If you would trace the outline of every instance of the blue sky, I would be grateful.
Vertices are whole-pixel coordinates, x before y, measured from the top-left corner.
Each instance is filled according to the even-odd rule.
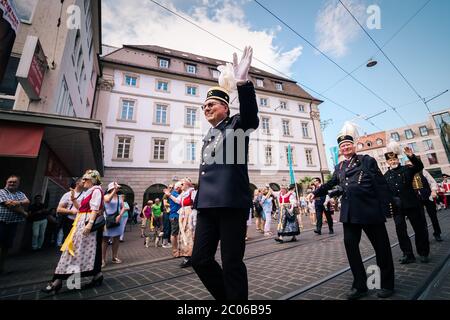
[[[296,80],[321,93],[345,76],[344,72],[327,60],[253,1],[249,0],[157,0],[162,4],[187,17],[228,41],[242,47],[248,43],[255,47],[254,55],[264,61],[289,74]],[[428,111],[394,69],[336,0],[258,0],[299,33],[328,54],[331,58],[349,72],[373,56],[380,63],[374,68],[361,67],[353,75],[399,111],[408,124],[425,121]],[[450,88],[450,0],[433,0],[383,49],[386,53],[423,97],[429,97]],[[156,44],[227,60],[235,50],[165,11],[149,1],[144,6],[140,0],[104,0],[103,5],[103,30],[105,43],[119,46],[123,44]],[[373,38],[382,46],[427,0],[344,0],[345,4],[355,13]],[[384,130],[406,125],[403,121],[385,104],[349,77],[324,93],[326,96],[359,114],[369,116],[386,109],[386,113],[372,119],[376,126]],[[345,120],[352,120],[355,116],[314,93],[310,93],[325,101],[320,107],[322,120],[332,119],[332,123],[323,132],[327,149],[336,144],[335,139]],[[378,5],[381,15],[381,29],[368,29],[365,22],[369,16],[365,10],[371,5]],[[431,112],[450,108],[450,92],[429,103]],[[361,134],[379,131],[364,120],[355,120],[361,128]],[[140,22],[139,15],[144,17],[145,22]],[[114,21],[122,21],[120,25]]]

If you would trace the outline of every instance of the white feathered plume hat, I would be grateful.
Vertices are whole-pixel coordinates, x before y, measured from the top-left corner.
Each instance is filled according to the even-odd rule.
[[[387,146],[387,151],[385,154],[386,161],[387,160],[394,159],[398,159],[398,155],[401,154],[401,148],[397,141],[391,139]]]
[[[233,63],[226,63],[226,65],[221,65],[217,68],[220,73],[219,79],[218,80],[219,86],[212,87],[208,91],[207,96],[205,101],[209,99],[217,99],[223,101],[228,106],[230,102],[229,94],[236,88],[236,81],[234,75]]]
[[[343,127],[339,133],[337,140],[339,147],[342,143],[347,142],[355,143],[355,142],[359,137],[358,129],[357,128],[356,124],[353,123],[349,121],[346,121]]]

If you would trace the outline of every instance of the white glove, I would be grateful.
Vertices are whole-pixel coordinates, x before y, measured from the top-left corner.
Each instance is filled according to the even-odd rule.
[[[238,64],[238,60],[237,55],[235,52],[233,55],[233,60],[234,76],[238,85],[243,83],[247,81],[248,79],[248,73],[251,65],[253,50],[250,46],[246,46],[243,53],[241,60]]]
[[[218,71],[220,71],[220,75],[218,80],[219,84],[220,87],[225,89],[229,92],[233,91],[235,89],[236,85],[236,81],[234,75],[234,68],[232,64],[231,63],[227,63],[224,67],[224,65],[218,66]]]

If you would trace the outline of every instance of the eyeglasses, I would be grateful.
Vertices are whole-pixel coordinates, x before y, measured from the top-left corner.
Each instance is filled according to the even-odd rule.
[[[201,106],[202,110],[204,110],[208,108],[211,109],[216,105],[218,104],[223,105],[221,102],[210,102]]]

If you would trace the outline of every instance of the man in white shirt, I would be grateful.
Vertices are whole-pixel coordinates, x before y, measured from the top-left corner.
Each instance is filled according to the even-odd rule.
[[[61,215],[62,219],[63,239],[65,239],[70,232],[74,220],[75,220],[78,210],[75,208],[71,199],[71,192],[69,191],[62,196],[58,205],[57,210],[57,214]],[[74,197],[76,198],[78,203],[81,203],[84,197],[84,189],[82,180],[80,178],[76,180],[75,184],[71,186],[71,189],[74,189],[75,193]]]

